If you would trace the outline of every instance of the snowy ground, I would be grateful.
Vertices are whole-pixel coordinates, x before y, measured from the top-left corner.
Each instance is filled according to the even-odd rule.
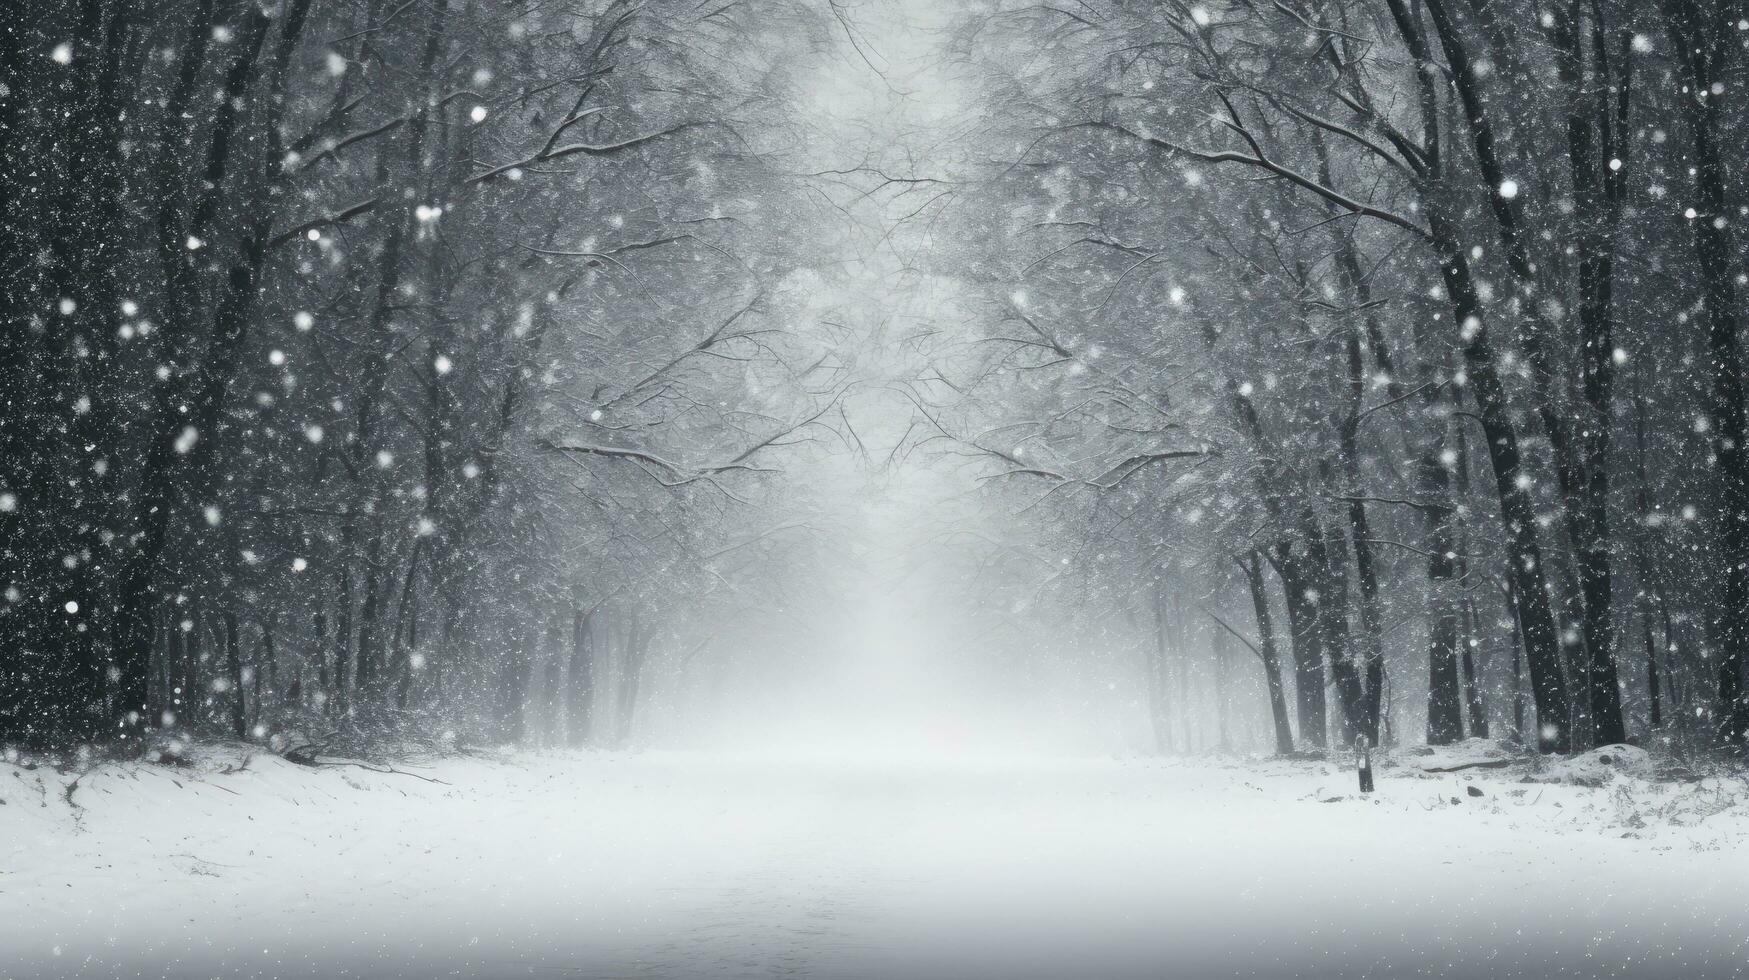
[[[1352,774],[1318,763],[860,759],[560,754],[447,760],[411,771],[443,782],[346,766],[315,771],[262,755],[232,773],[210,758],[193,772],[157,766],[105,767],[83,777],[67,803],[68,776],[0,768],[0,976],[581,977],[799,976],[838,977],[1588,976],[1719,977],[1749,973],[1749,795],[1741,780],[1663,784],[1603,767],[1589,785],[1526,783],[1521,768],[1418,776],[1410,763],[1383,771],[1373,799],[1351,796]]]

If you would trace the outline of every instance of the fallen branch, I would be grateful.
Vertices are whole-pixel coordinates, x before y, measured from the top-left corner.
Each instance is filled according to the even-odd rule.
[[[63,793],[64,800],[78,822],[79,812],[83,810],[83,806],[74,800],[74,795],[80,784],[81,780],[93,770],[89,770],[78,775],[65,786]]]
[[[335,761],[333,762],[317,762],[316,766],[353,766],[373,772],[383,774],[395,774],[408,776],[438,785],[451,785],[446,781],[433,777],[424,776],[413,772],[387,767],[380,767],[354,761]]]
[[[1507,758],[1503,759],[1470,763],[1449,767],[1427,767],[1422,769],[1423,772],[1432,773],[1451,773],[1471,769],[1483,768],[1488,769],[1498,769],[1508,767],[1519,760]]]
[[[295,764],[311,767],[315,767],[319,765],[315,752],[319,751],[326,747],[327,742],[310,742],[299,745],[287,747],[281,754],[282,758]]]
[[[319,768],[351,766],[382,774],[395,774],[408,776],[439,785],[451,785],[444,780],[386,766],[378,766],[351,760],[323,760],[306,751],[321,747],[314,745],[304,745],[286,751],[282,757],[296,764],[311,768]]]

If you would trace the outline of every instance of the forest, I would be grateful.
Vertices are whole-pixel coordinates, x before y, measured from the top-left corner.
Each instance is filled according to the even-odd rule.
[[[972,476],[953,506],[1014,516],[1004,534],[959,537],[968,605],[1017,605],[1006,631],[1047,633],[1065,608],[1129,658],[1161,749],[1183,736],[1187,676],[1232,643],[1279,750],[1500,733],[1556,752],[1634,739],[1693,749],[1743,740],[1749,513],[1741,343],[1743,150],[1737,105],[1747,23],[1733,4],[1417,2],[969,8],[934,28],[957,120],[920,110],[885,136],[929,135],[929,156],[794,111],[833,93],[792,67],[858,29],[843,8],[769,3],[323,2],[32,2],[4,27],[4,496],[5,740],[34,748],[120,743],[172,728],[249,738],[323,718],[368,739],[451,728],[481,739],[627,740],[648,673],[676,685],[709,663],[695,651],[830,559],[835,483],[784,478],[796,459],[850,453],[865,461],[864,489],[898,466],[947,464]]]
[[[14,0],[0,16],[0,743],[8,767],[199,766],[205,751],[395,769],[413,758],[633,759],[757,744],[923,752],[1064,750],[1164,764],[1318,774],[1350,793],[1357,758],[1547,769],[1628,756],[1681,785],[1740,780],[1749,725],[1749,409],[1742,348],[1749,307],[1749,113],[1749,4],[1736,0]]]

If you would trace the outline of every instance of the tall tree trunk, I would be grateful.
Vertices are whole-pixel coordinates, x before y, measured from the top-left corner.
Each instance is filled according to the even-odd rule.
[[[1183,653],[1177,660],[1176,680],[1179,726],[1182,733],[1181,751],[1187,754],[1195,750],[1199,743],[1194,725],[1194,714],[1191,709],[1191,676],[1192,662],[1188,652],[1191,648],[1189,631],[1186,624],[1184,603],[1180,601],[1175,604],[1174,622],[1178,624],[1176,631],[1177,647]]]
[[[437,649],[429,664],[431,675],[430,683],[433,697],[438,700],[444,696],[445,682],[456,662],[456,643],[463,616],[463,605],[457,588],[453,583],[440,587],[443,605]]]
[[[367,539],[365,556],[361,564],[360,584],[363,590],[358,616],[358,636],[354,671],[356,691],[360,700],[370,707],[376,707],[381,693],[380,675],[383,671],[383,608],[386,602],[385,595],[392,585],[392,576],[386,554],[383,522],[371,520],[365,530]]]
[[[644,666],[644,656],[648,643],[648,626],[640,612],[635,608],[631,611],[629,627],[624,640],[616,714],[616,744],[623,746],[630,742]]]
[[[1469,253],[1447,202],[1434,198],[1426,201],[1427,231],[1460,332],[1468,386],[1478,408],[1507,536],[1508,577],[1519,605],[1521,632],[1539,715],[1538,747],[1545,751],[1567,751],[1571,745],[1569,702],[1556,624],[1546,585],[1544,561],[1514,422],[1471,270]],[[1498,190],[1504,186],[1488,116],[1480,100],[1474,66],[1442,0],[1426,0],[1417,8],[1405,0],[1388,0],[1391,15],[1415,60],[1421,89],[1420,113],[1425,135],[1418,149],[1426,164],[1430,189],[1438,190],[1451,176],[1441,161],[1440,111],[1436,92],[1449,81],[1463,102],[1468,136],[1505,246],[1507,261],[1521,287],[1534,289],[1535,279],[1514,203]],[[1570,480],[1564,422],[1557,412],[1541,411],[1564,487]],[[1548,334],[1535,301],[1524,304],[1531,326],[1524,336],[1527,356],[1541,361],[1542,339]],[[1419,16],[1423,8],[1434,18],[1438,40],[1453,70],[1449,79],[1439,75]]]
[[[544,631],[538,680],[541,717],[539,740],[543,746],[557,746],[563,743],[562,711],[565,701],[564,695],[565,687],[563,672],[567,658],[565,637],[567,625],[556,612],[549,615]]]
[[[312,631],[315,645],[317,668],[317,686],[323,706],[331,696],[330,652],[327,624],[327,615],[324,609],[319,609],[312,614]]]
[[[155,395],[152,426],[139,479],[140,526],[129,538],[129,550],[120,558],[115,587],[115,611],[111,642],[116,660],[118,710],[125,713],[143,699],[149,668],[150,628],[154,581],[169,543],[171,523],[192,505],[212,499],[219,462],[215,449],[225,400],[240,362],[247,321],[253,312],[274,208],[257,204],[241,222],[245,230],[237,255],[225,271],[214,313],[212,334],[204,356],[187,379],[173,377],[161,383]],[[169,247],[204,240],[200,232],[212,222],[228,189],[247,199],[260,181],[236,191],[227,178],[235,150],[238,117],[245,98],[257,80],[260,53],[274,19],[253,5],[245,5],[243,26],[237,35],[236,53],[226,71],[205,158],[202,195],[193,205],[183,234],[169,234]],[[291,57],[304,25],[311,0],[291,0],[280,19],[280,37],[267,68],[270,90],[282,92]],[[186,362],[195,325],[190,319],[193,292],[176,286],[191,255],[177,255],[170,266],[176,273],[168,285],[177,308],[165,312],[172,317],[171,343]],[[283,112],[277,104],[262,121],[264,130],[275,135]],[[271,147],[265,157],[276,167],[279,157]],[[160,208],[176,208],[176,200],[160,201]],[[202,523],[192,521],[197,541]]]
[[[1146,656],[1149,718],[1157,753],[1165,754],[1171,751],[1171,719],[1167,709],[1168,662],[1168,627],[1165,596],[1157,594],[1154,599],[1154,643]]]
[[[1336,266],[1345,290],[1366,313],[1349,315],[1343,339],[1344,383],[1344,409],[1337,422],[1338,448],[1349,533],[1352,538],[1359,605],[1360,655],[1365,674],[1365,696],[1362,726],[1372,745],[1380,745],[1380,723],[1386,709],[1383,700],[1385,688],[1383,642],[1384,629],[1371,530],[1366,509],[1359,442],[1367,384],[1363,333],[1379,339],[1383,335],[1371,312],[1371,294],[1351,237],[1343,235],[1337,246]],[[1322,178],[1330,184],[1330,165],[1327,149],[1321,135],[1315,140]],[[1375,344],[1375,353],[1384,358],[1381,340]],[[1380,371],[1390,371],[1389,361],[1380,364]]]
[[[1444,456],[1445,438],[1437,438],[1418,462],[1421,492],[1428,502],[1421,506],[1427,525],[1428,574],[1431,609],[1426,735],[1429,744],[1442,746],[1462,739],[1462,711],[1457,656],[1459,613],[1455,586],[1456,562],[1455,558],[1454,513],[1450,500],[1448,457]]]
[[[1426,501],[1421,512],[1427,522],[1427,596],[1431,605],[1431,626],[1427,635],[1427,745],[1447,746],[1464,737],[1464,722],[1457,678],[1457,589],[1457,540],[1453,534],[1452,477],[1448,468],[1456,459],[1445,452],[1446,440],[1443,434],[1430,443],[1417,466],[1420,475],[1420,492]]]
[[[1683,84],[1680,98],[1692,142],[1697,206],[1692,222],[1694,254],[1700,267],[1705,305],[1707,363],[1712,377],[1703,394],[1714,465],[1721,487],[1721,512],[1717,515],[1718,549],[1723,567],[1708,632],[1719,653],[1715,723],[1721,741],[1739,745],[1749,738],[1749,692],[1745,691],[1744,671],[1749,664],[1749,443],[1749,408],[1745,402],[1739,316],[1734,278],[1739,272],[1732,224],[1736,216],[1726,192],[1726,167],[1720,150],[1722,113],[1737,96],[1714,93],[1713,86],[1731,83],[1729,60],[1737,56],[1736,4],[1721,0],[1663,0],[1662,5]]]
[[[1366,694],[1364,677],[1351,656],[1348,616],[1349,588],[1347,577],[1349,563],[1346,535],[1340,532],[1329,533],[1319,518],[1308,509],[1302,522],[1309,561],[1319,575],[1316,602],[1318,617],[1341,710],[1342,744],[1351,744],[1357,735],[1377,736],[1366,724]]]
[[[185,686],[187,680],[185,671],[187,634],[182,628],[178,612],[173,606],[167,617],[164,646],[165,695],[160,716],[152,720],[158,724],[191,724],[193,716],[189,706],[189,693]]]
[[[1648,693],[1648,724],[1651,731],[1655,732],[1663,726],[1663,714],[1657,648],[1654,639],[1652,619],[1648,609],[1642,604],[1640,613],[1646,664],[1645,664]]]
[[[234,603],[228,601],[223,616],[224,642],[226,663],[227,685],[230,690],[230,724],[232,736],[240,740],[247,737],[247,707],[240,646],[241,642],[239,623]]]
[[[1463,604],[1461,622],[1463,626],[1459,640],[1469,736],[1475,738],[1489,738],[1490,726],[1481,677],[1475,661],[1475,653],[1478,643],[1477,619],[1473,603],[1466,598]]]
[[[398,624],[396,628],[395,639],[396,653],[394,657],[396,686],[395,707],[404,712],[411,704],[414,679],[424,665],[424,656],[420,649],[419,619],[420,615],[420,595],[417,587],[419,568],[419,549],[416,544],[406,577],[398,615]]]
[[[1214,663],[1214,701],[1217,735],[1217,751],[1224,754],[1231,751],[1227,681],[1227,635],[1217,632],[1211,637],[1210,650]]]
[[[1520,626],[1538,717],[1537,745],[1544,751],[1565,752],[1571,748],[1568,693],[1562,668],[1558,635],[1546,585],[1543,557],[1527,475],[1523,469],[1517,433],[1468,263],[1455,232],[1438,207],[1428,211],[1433,240],[1441,258],[1442,275],[1461,328],[1468,386],[1478,408],[1508,539],[1508,578],[1518,607]]]
[[[1269,556],[1282,584],[1289,619],[1291,652],[1294,661],[1295,683],[1295,705],[1300,738],[1310,746],[1321,749],[1327,746],[1326,726],[1325,673],[1322,632],[1318,621],[1319,611],[1315,596],[1316,589],[1306,578],[1303,556],[1293,555],[1287,545],[1277,545]]]
[[[1522,620],[1519,614],[1518,605],[1509,582],[1503,582],[1502,587],[1511,622],[1508,637],[1512,653],[1512,736],[1519,741],[1526,741],[1526,721],[1525,714],[1526,702],[1523,678]]]
[[[573,611],[571,655],[568,673],[567,706],[567,732],[569,744],[573,747],[583,747],[591,741],[594,707],[595,667],[594,656],[593,611],[584,611],[579,604]]]
[[[1291,754],[1294,749],[1293,733],[1290,726],[1276,637],[1259,556],[1254,552],[1240,561],[1251,594],[1254,614],[1259,632],[1262,658],[1274,729],[1276,753],[1283,755]]]
[[[511,745],[521,745],[527,737],[527,706],[531,664],[531,652],[524,648],[522,638],[516,638],[511,649],[502,654],[505,658],[499,671],[498,710],[499,719],[505,742]]]
[[[1624,71],[1620,78],[1611,77],[1611,62],[1601,23],[1594,23],[1590,33],[1592,58],[1586,60],[1578,16],[1560,18],[1558,67],[1569,87],[1568,146],[1575,203],[1581,224],[1579,264],[1581,390],[1589,413],[1579,435],[1582,522],[1576,525],[1583,538],[1576,542],[1584,603],[1585,679],[1594,743],[1615,744],[1626,739],[1616,662],[1613,614],[1612,541],[1609,519],[1609,455],[1614,422],[1612,408],[1615,372],[1613,288],[1614,251],[1625,188],[1620,170],[1604,167],[1604,158],[1624,158],[1630,76],[1625,71],[1628,44],[1623,43]],[[1619,96],[1613,104],[1603,90],[1604,83]],[[1619,121],[1611,114],[1614,104],[1621,106]]]
[[[201,687],[200,664],[204,657],[202,650],[202,634],[200,617],[191,610],[184,621],[187,626],[183,654],[181,691],[185,727],[191,732],[198,729],[204,713],[204,692]]]
[[[1633,375],[1634,383],[1635,508],[1638,527],[1634,539],[1635,571],[1639,586],[1636,607],[1642,626],[1648,688],[1650,728],[1655,731],[1663,726],[1663,694],[1658,661],[1659,645],[1654,643],[1653,618],[1661,609],[1669,622],[1661,577],[1651,553],[1651,524],[1650,485],[1646,464],[1646,404],[1640,381],[1647,359],[1642,357]],[[1662,645],[1667,649],[1671,638],[1666,630]]]
[[[342,535],[340,554],[336,569],[335,622],[333,669],[333,686],[330,703],[334,712],[344,716],[349,710],[351,686],[348,675],[353,653],[354,632],[353,627],[353,581],[350,565],[345,556],[351,551],[348,531],[352,526],[349,521]]]
[[[1463,597],[1461,603],[1462,614],[1459,644],[1465,687],[1470,736],[1484,738],[1491,736],[1486,699],[1474,656],[1480,644],[1481,626],[1474,597],[1473,570],[1470,563],[1471,541],[1465,520],[1455,512],[1451,517],[1455,531],[1457,556],[1455,564],[1459,589]],[[1469,500],[1472,494],[1471,469],[1472,462],[1465,427],[1453,426],[1452,435],[1456,450],[1453,469],[1456,499]],[[1462,392],[1453,388],[1448,397],[1453,413],[1461,411],[1463,402]]]
[[[1435,34],[1451,70],[1450,81],[1464,109],[1465,124],[1457,130],[1468,138],[1488,206],[1494,217],[1507,265],[1516,281],[1522,348],[1536,378],[1529,391],[1554,459],[1562,529],[1577,551],[1596,543],[1586,499],[1591,480],[1583,453],[1558,396],[1566,388],[1548,345],[1561,334],[1537,297],[1543,292],[1529,244],[1531,238],[1517,196],[1500,192],[1508,182],[1499,154],[1490,110],[1482,94],[1482,80],[1462,31],[1452,16],[1448,0],[1422,0],[1435,25]],[[1585,668],[1586,683],[1577,701],[1568,701],[1563,687],[1560,741],[1567,745],[1573,740],[1570,719],[1578,716],[1589,725],[1593,714],[1590,693],[1592,671],[1614,673],[1613,649],[1592,654],[1571,643]],[[1582,586],[1561,590],[1567,621],[1583,626],[1588,620],[1582,603],[1587,590]],[[1449,230],[1435,233],[1442,259],[1463,249]],[[1590,574],[1608,576],[1607,544],[1603,550],[1591,547]],[[1541,617],[1536,598],[1526,597],[1526,624],[1540,631]],[[1534,687],[1538,673],[1536,643],[1528,639]],[[1539,700],[1541,726],[1546,732],[1553,716]],[[1557,638],[1564,632],[1552,618],[1549,627]],[[1557,644],[1554,660],[1560,661],[1561,648]],[[1599,389],[1607,402],[1607,388]],[[1468,316],[1458,313],[1460,324]],[[1614,714],[1619,724],[1619,704]]]
[[[267,707],[268,702],[282,702],[277,645],[277,627],[280,610],[274,609],[268,612],[261,624],[262,636],[262,663],[257,665],[255,709],[256,725],[266,725],[269,721]],[[264,674],[266,698],[262,696]]]

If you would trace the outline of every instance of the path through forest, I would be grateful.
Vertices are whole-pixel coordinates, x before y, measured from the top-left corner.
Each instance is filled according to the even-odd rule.
[[[67,806],[63,778],[9,768],[3,775],[0,976],[694,977],[1451,976],[1741,976],[1749,943],[1740,911],[1749,825],[1741,786],[1662,785],[1618,776],[1595,788],[1385,771],[1376,798],[1350,796],[1351,774],[1324,764],[721,756],[652,753],[523,756],[443,761],[409,775],[343,767],[312,771],[275,757],[205,762],[195,770],[103,767],[81,779]]]

